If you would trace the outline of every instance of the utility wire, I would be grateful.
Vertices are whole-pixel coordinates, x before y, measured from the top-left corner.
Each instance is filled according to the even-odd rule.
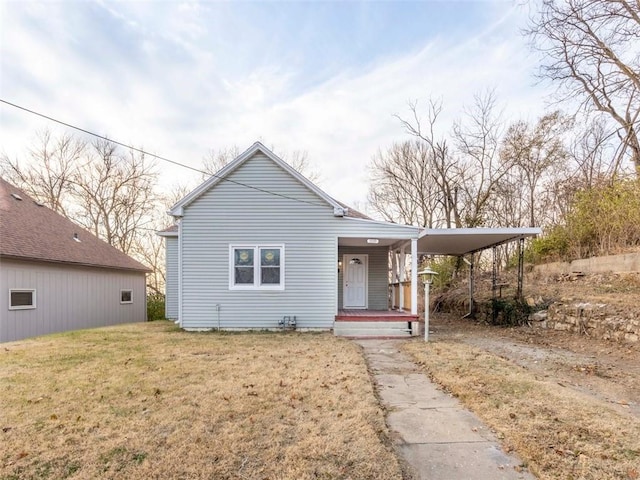
[[[289,196],[240,182],[201,170],[165,157],[148,152],[144,150],[107,137],[49,116],[0,98],[0,102],[26,112],[45,119],[109,142],[129,149],[145,155],[149,155],[159,160],[197,172],[209,176],[250,189],[285,199],[316,206],[326,206],[317,203]]]

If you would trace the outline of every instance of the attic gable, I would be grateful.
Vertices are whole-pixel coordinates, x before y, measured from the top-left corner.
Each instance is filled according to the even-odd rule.
[[[262,154],[292,177],[302,185],[314,193],[334,209],[334,215],[339,216],[343,216],[347,214],[348,209],[343,205],[339,203],[307,179],[261,143],[256,141],[252,146],[198,187],[173,206],[168,213],[177,217],[183,216],[183,209],[212,188],[221,182],[228,181],[251,188],[278,195],[278,192],[272,192],[265,188],[258,188],[253,185],[245,184],[229,179],[229,176],[253,157],[257,154]]]

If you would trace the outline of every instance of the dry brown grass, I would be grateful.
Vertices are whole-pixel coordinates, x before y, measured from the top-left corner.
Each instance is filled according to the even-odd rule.
[[[166,321],[62,334],[0,345],[0,479],[112,478],[116,479],[183,478],[305,479],[310,478],[401,479],[400,468],[387,439],[383,413],[377,403],[363,357],[355,344],[326,334],[197,334],[181,332]]]
[[[409,342],[404,348],[425,368],[434,380],[457,397],[496,431],[508,450],[513,449],[521,456],[531,471],[542,479],[623,479],[634,480],[640,477],[640,423],[634,418],[617,413],[604,404],[554,382],[538,378],[528,371],[507,360],[479,349],[458,343],[438,342],[426,344],[422,342]]]

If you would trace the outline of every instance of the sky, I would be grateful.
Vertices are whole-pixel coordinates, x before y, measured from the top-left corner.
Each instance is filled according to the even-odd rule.
[[[409,138],[395,115],[407,117],[409,101],[424,105],[429,98],[442,100],[441,128],[443,136],[477,94],[493,89],[506,118],[534,120],[545,111],[550,87],[539,83],[534,76],[538,62],[521,33],[533,8],[527,2],[507,0],[377,1],[290,2],[132,1],[0,1],[0,98],[80,127],[197,168],[207,152],[237,146],[242,152],[258,139],[283,157],[295,151],[306,151],[311,170],[319,174],[318,185],[337,199],[366,211],[371,159],[377,152]],[[74,132],[0,103],[0,152],[24,162],[38,131],[48,128],[56,132]],[[167,190],[177,183],[195,185],[199,176],[187,169],[157,161],[161,185]]]

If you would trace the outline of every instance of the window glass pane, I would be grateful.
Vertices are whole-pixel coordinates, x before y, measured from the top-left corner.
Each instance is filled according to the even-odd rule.
[[[260,249],[261,255],[261,266],[280,266],[280,249],[274,248],[264,248]]]
[[[280,285],[280,267],[261,267],[261,283],[263,284]]]
[[[235,267],[235,284],[247,284],[252,285],[254,282],[254,271],[253,267]]]
[[[234,249],[234,265],[239,266],[253,266],[253,261],[254,253],[253,249],[237,248],[239,249]]]
[[[33,306],[33,292],[29,291],[11,291],[11,307],[26,306]]]
[[[121,302],[125,303],[130,302],[132,302],[132,291],[130,290],[125,290],[121,291]]]

